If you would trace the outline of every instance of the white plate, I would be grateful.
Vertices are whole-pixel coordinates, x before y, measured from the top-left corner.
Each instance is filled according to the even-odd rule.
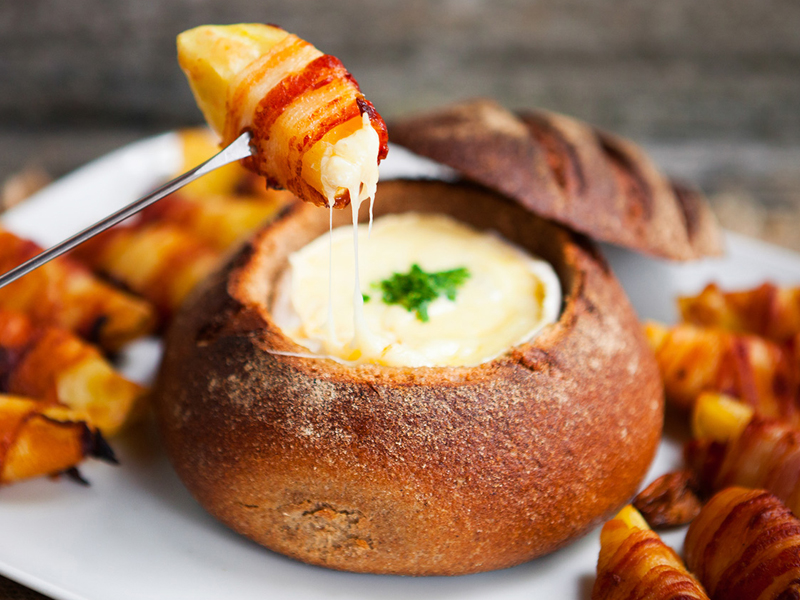
[[[206,514],[185,491],[167,462],[152,429],[146,427],[114,443],[123,465],[117,468],[89,461],[81,470],[93,484],[87,489],[65,481],[38,480],[0,489],[0,573],[55,598],[64,600],[187,599],[197,600],[287,598],[346,598],[350,600],[384,598],[530,599],[551,597],[576,600],[589,597],[599,546],[597,532],[555,554],[509,570],[454,578],[411,578],[347,574],[304,565],[268,551],[227,530]],[[6,227],[49,245],[135,198],[179,167],[180,150],[176,136],[170,133],[123,148],[60,180],[3,217]],[[784,283],[800,283],[800,255],[734,235],[727,235],[728,256],[683,266],[649,259],[609,246],[606,254],[642,317],[674,321],[674,295],[698,291],[707,281],[716,280],[729,287],[756,285],[766,279]],[[147,381],[157,362],[160,348],[153,339],[134,345],[127,353],[124,370],[138,380]],[[415,173],[438,174],[437,169],[393,148],[383,170],[384,176]],[[679,443],[674,434],[666,436],[647,481],[679,464]],[[681,531],[665,536],[669,543],[681,545]]]

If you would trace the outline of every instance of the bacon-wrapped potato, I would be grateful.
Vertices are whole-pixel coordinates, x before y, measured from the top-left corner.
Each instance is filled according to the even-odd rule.
[[[779,287],[770,283],[765,283],[758,287],[748,290],[725,292],[712,282],[697,296],[682,297],[677,300],[683,321],[700,326],[720,328],[736,332],[755,334],[782,343],[789,341],[800,333],[800,287]]]
[[[114,435],[129,421],[137,417],[142,411],[145,388],[120,376],[97,349],[67,330],[48,326],[37,326],[24,314],[0,309],[0,392],[38,399],[50,404],[63,404],[98,428],[106,435]]]
[[[249,235],[276,215],[279,209],[287,204],[293,197],[289,192],[269,190],[270,193],[256,196],[212,195],[199,196],[183,193],[172,194],[142,211],[141,216],[142,222],[171,223],[190,233],[217,250],[223,251]]]
[[[686,538],[684,548],[687,565],[702,583],[712,600],[787,600],[800,597],[800,522],[778,498],[766,491],[733,487],[721,491],[710,500],[690,526]]]
[[[127,342],[150,333],[155,326],[155,315],[153,307],[145,301],[134,297],[102,282],[83,266],[67,257],[60,257],[46,264],[0,290],[0,308],[27,313],[35,322],[66,328],[86,339],[98,343],[107,351],[116,351]],[[38,245],[6,231],[0,230],[0,273],[9,270],[42,251]]]
[[[798,422],[800,415],[796,401],[798,375],[791,352],[777,344],[756,336],[736,334],[718,329],[701,328],[689,325],[680,325],[670,328],[654,323],[647,323],[646,335],[655,353],[664,380],[666,397],[674,405],[683,409],[690,409],[697,397],[704,391],[717,391],[737,397],[766,416],[781,418],[790,422]]]
[[[337,58],[324,54],[307,42],[277,27],[257,24],[202,26],[178,35],[178,58],[206,120],[227,145],[244,131],[251,131],[254,155],[243,163],[266,177],[271,186],[287,188],[301,198],[321,206],[342,206],[374,195],[378,164],[388,151],[386,124],[361,92],[355,80]]]
[[[631,506],[626,506],[616,517],[605,524],[601,532],[601,546],[597,569],[597,576],[591,596],[592,600],[707,600],[708,597],[701,586],[687,570],[675,552],[665,544],[655,532],[651,530],[638,512]]]
[[[188,232],[171,223],[151,223],[140,221],[134,224],[115,227],[92,238],[73,251],[73,256],[87,265],[149,300],[157,308],[162,325],[166,324],[189,292],[218,265],[220,253]]]
[[[96,428],[87,423],[80,414],[65,407],[52,405],[26,398],[4,395],[0,395],[0,484],[6,484],[34,477],[59,473],[73,468],[88,456],[96,457],[116,464],[113,453]]]
[[[714,394],[704,394],[699,399],[693,413],[693,434],[695,438],[685,446],[686,461],[700,485],[707,492],[714,492],[732,486],[766,489],[786,503],[796,514],[800,514],[800,428],[776,420],[759,416],[749,407],[726,397]]]

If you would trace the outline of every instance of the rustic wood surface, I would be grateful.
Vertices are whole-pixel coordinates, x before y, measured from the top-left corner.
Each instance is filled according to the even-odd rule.
[[[256,21],[277,23],[343,59],[387,118],[470,96],[490,96],[513,108],[538,106],[570,114],[627,136],[652,149],[666,170],[695,182],[713,195],[723,194],[723,216],[751,205],[772,215],[754,220],[784,220],[800,203],[800,34],[799,0],[677,0],[655,3],[648,0],[618,0],[610,4],[587,0],[456,0],[392,2],[388,0],[300,0],[163,0],[159,3],[130,0],[0,0],[0,184],[24,169],[39,168],[56,177],[116,147],[149,134],[201,121],[175,58],[174,37],[180,31],[199,24]]]
[[[723,136],[800,142],[800,3],[796,0],[683,0],[618,0],[612,3],[589,0],[456,0],[393,2],[389,0],[301,0],[163,0],[157,3],[132,0],[4,0],[0,5],[0,123],[24,126],[78,123],[174,126],[196,121],[199,116],[175,60],[174,36],[183,29],[209,22],[263,21],[279,24],[343,59],[376,104],[389,116],[468,96],[489,95],[512,107],[533,105],[556,109],[638,138],[702,138]]]

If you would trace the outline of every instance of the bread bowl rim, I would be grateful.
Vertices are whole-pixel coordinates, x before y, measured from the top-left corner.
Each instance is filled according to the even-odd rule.
[[[227,289],[231,298],[255,313],[261,321],[259,329],[273,347],[269,351],[277,358],[291,362],[296,365],[319,363],[336,375],[351,376],[355,382],[365,383],[373,378],[391,373],[393,380],[420,383],[420,373],[425,379],[460,380],[466,372],[490,371],[499,363],[507,362],[516,349],[522,349],[534,343],[537,338],[575,319],[576,301],[581,292],[583,274],[576,270],[565,250],[572,242],[580,244],[596,257],[605,270],[610,269],[597,248],[583,236],[567,230],[564,226],[529,212],[538,220],[542,221],[558,240],[559,253],[564,265],[558,265],[526,247],[522,249],[554,268],[561,287],[561,302],[557,320],[545,326],[523,342],[509,346],[500,355],[479,364],[459,366],[390,366],[371,363],[352,363],[313,352],[285,334],[272,318],[271,311],[280,274],[271,279],[265,303],[262,286],[256,281],[261,275],[260,270],[251,266],[232,269]],[[380,201],[380,189],[386,186],[431,186],[493,195],[499,200],[520,208],[518,203],[479,184],[466,181],[453,182],[427,179],[399,178],[380,182],[375,218],[382,216]],[[281,233],[277,231],[288,216],[312,210],[326,210],[297,201],[284,208],[277,218],[258,231],[248,243],[247,263],[264,260],[263,239]],[[352,225],[350,209],[337,210],[335,219]],[[297,250],[327,232],[327,228],[309,237]],[[481,230],[496,231],[491,227],[484,228],[468,222],[469,227]],[[510,240],[500,233],[502,237],[514,245],[523,246],[518,240]],[[279,259],[286,264],[290,252]],[[359,224],[364,222],[363,211],[359,218]],[[387,214],[398,214],[390,210]]]

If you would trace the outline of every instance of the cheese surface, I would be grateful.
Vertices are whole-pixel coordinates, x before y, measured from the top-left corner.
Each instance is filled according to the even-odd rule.
[[[292,255],[273,307],[273,317],[285,334],[317,355],[328,356],[354,363],[371,363],[392,366],[470,366],[491,360],[513,346],[532,338],[542,327],[557,320],[561,304],[560,282],[550,265],[491,233],[480,232],[443,215],[408,213],[377,218],[370,236],[367,225],[358,225],[358,244],[361,249],[359,286],[364,297],[363,314],[369,337],[354,335],[354,308],[355,262],[352,226],[342,227],[325,234]],[[413,264],[430,273],[466,268],[470,274],[458,288],[453,300],[441,295],[427,306],[428,321],[400,305],[384,303],[380,283],[399,273],[408,273]]]

